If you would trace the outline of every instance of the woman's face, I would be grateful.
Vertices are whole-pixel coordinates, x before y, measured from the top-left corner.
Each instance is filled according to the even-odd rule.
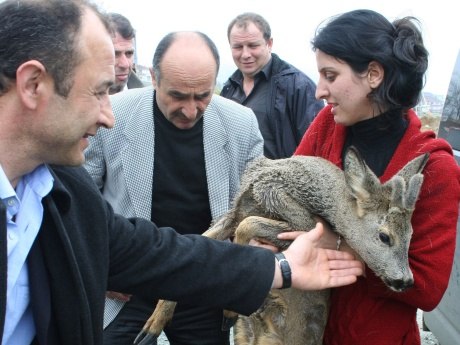
[[[316,57],[319,74],[319,79],[316,92],[316,98],[325,100],[328,104],[332,106],[332,112],[336,123],[348,126],[377,115],[374,110],[371,101],[367,96],[372,90],[371,83],[373,83],[371,73],[367,71],[360,75],[353,71],[348,64],[330,55],[326,54],[320,50],[316,50]]]

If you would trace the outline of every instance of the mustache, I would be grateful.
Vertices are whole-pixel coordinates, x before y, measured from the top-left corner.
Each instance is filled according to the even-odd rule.
[[[181,110],[180,110],[173,112],[171,115],[172,117],[184,120],[191,120],[189,116],[185,115]],[[198,119],[202,117],[204,113],[204,111],[200,110],[198,110],[194,119],[194,120]]]

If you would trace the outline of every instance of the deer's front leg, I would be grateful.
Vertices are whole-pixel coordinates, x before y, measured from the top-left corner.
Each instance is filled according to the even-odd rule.
[[[141,332],[137,336],[133,344],[136,345],[145,345],[149,344],[153,339],[157,339],[163,330],[166,325],[170,322],[173,316],[175,308],[177,303],[172,301],[163,300],[159,300],[156,306],[154,311],[150,317],[145,324]]]

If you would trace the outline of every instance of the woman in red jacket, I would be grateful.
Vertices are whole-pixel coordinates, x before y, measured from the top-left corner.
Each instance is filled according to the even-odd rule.
[[[383,183],[388,180],[409,161],[422,153],[429,152],[430,158],[424,170],[424,181],[412,220],[413,234],[409,250],[410,264],[415,280],[414,287],[402,293],[396,293],[387,288],[370,269],[366,267],[366,277],[361,277],[355,284],[335,289],[332,293],[331,310],[324,338],[324,345],[374,345],[421,344],[416,319],[416,309],[430,310],[436,307],[446,290],[453,261],[460,192],[460,174],[449,144],[443,140],[435,138],[433,131],[420,132],[421,123],[412,108],[416,105],[420,96],[428,63],[428,56],[415,18],[407,17],[391,23],[381,15],[369,10],[357,10],[335,17],[319,30],[312,42],[320,75],[315,97],[326,100],[327,105],[318,115],[304,136],[295,154],[321,156],[342,167],[344,151],[352,145],[358,148],[366,162]]]

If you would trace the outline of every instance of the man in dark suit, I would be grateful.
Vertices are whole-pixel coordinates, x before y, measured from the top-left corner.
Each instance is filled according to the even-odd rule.
[[[0,199],[3,206],[0,210],[0,336],[4,345],[100,345],[102,341],[102,321],[105,291],[110,290],[139,295],[151,300],[164,299],[228,309],[244,314],[250,314],[260,307],[270,289],[283,287],[283,276],[273,253],[265,249],[214,241],[199,235],[180,235],[171,228],[160,230],[150,221],[141,219],[127,219],[115,214],[83,167],[84,157],[83,151],[88,145],[88,137],[95,135],[99,127],[113,127],[114,121],[108,91],[114,80],[114,53],[107,19],[86,0],[7,0],[0,3],[0,128]],[[320,289],[352,283],[362,271],[361,265],[345,253],[316,248],[322,231],[318,230],[299,235],[284,253],[291,267],[293,288]]]

